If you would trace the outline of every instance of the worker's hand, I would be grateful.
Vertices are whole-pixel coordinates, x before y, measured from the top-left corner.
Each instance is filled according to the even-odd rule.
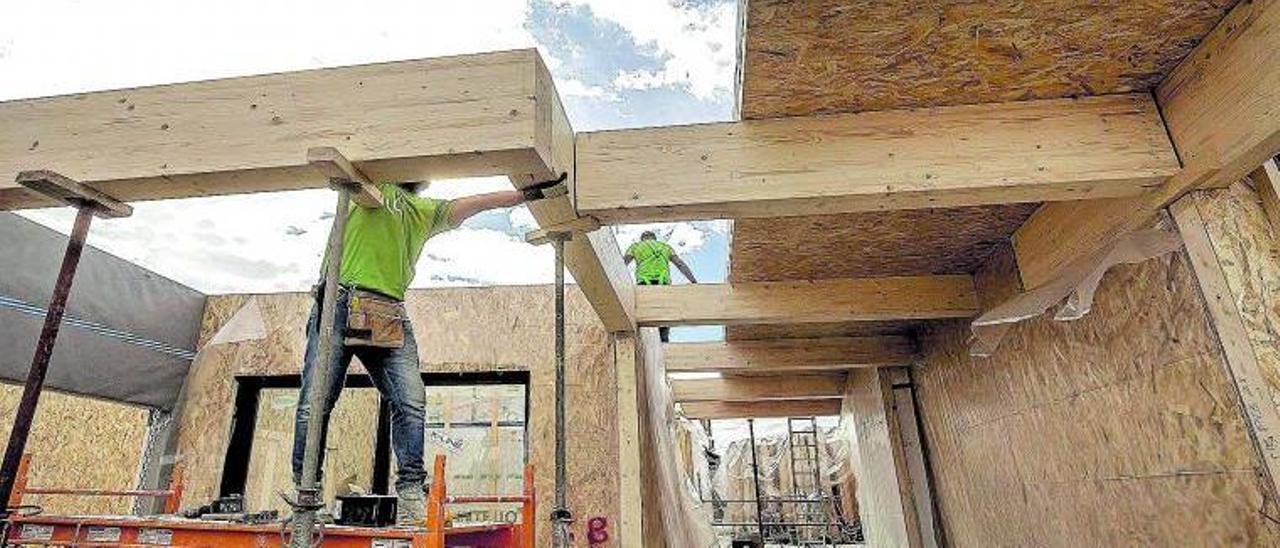
[[[520,190],[523,194],[525,201],[534,201],[543,199],[548,197],[561,195],[564,193],[549,193],[548,190],[561,186],[563,182],[567,179],[567,172],[562,172],[557,179],[536,183]]]

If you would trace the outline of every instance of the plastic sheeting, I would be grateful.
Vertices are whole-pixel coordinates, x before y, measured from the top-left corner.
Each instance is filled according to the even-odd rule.
[[[719,545],[711,524],[711,507],[700,501],[693,483],[683,471],[679,459],[680,449],[676,433],[682,428],[682,419],[677,415],[662,361],[654,352],[661,345],[655,328],[640,329],[638,340],[638,351],[643,353],[643,382],[648,418],[645,435],[652,450],[649,456],[652,462],[654,489],[658,494],[666,545],[670,547],[693,548],[711,548]]]
[[[87,245],[79,264],[67,306],[66,315],[49,368],[46,387],[72,393],[166,409],[173,407],[190,363],[190,350],[196,343],[205,295]],[[0,297],[0,379],[24,382],[43,320],[43,308],[47,305],[65,249],[67,237],[16,215],[0,212]]]
[[[756,452],[759,457],[758,469],[762,511],[766,525],[770,522],[842,522],[847,525],[856,522],[854,498],[856,485],[848,441],[838,435],[840,428],[817,428],[820,472],[815,479],[812,470],[803,465],[793,467],[792,437],[785,431],[756,435]],[[755,500],[755,478],[750,439],[738,439],[722,450],[722,459],[714,477],[714,490],[716,499],[730,501]],[[723,503],[723,509],[717,517],[718,521],[729,523],[753,523],[757,521],[757,509],[754,503]],[[815,480],[820,481],[821,493],[826,494],[837,488],[843,500],[824,505],[810,503],[782,502],[769,499],[794,499],[819,500],[819,494],[814,487]],[[822,528],[804,527],[791,530],[796,542],[818,542],[824,537]],[[744,539],[756,532],[754,525],[720,530],[721,535]],[[810,450],[802,448],[796,454],[796,461],[802,460],[800,455]],[[827,534],[838,534],[835,528]]]
[[[1020,294],[986,312],[973,321],[970,355],[976,357],[989,357],[997,350],[1006,330],[1014,323],[1040,316],[1056,304],[1062,303],[1053,319],[1060,321],[1071,321],[1081,318],[1090,311],[1094,294],[1104,274],[1115,265],[1140,262],[1172,252],[1181,246],[1181,239],[1177,234],[1159,229],[1148,229],[1126,234],[1101,251],[1074,263],[1054,282]]]

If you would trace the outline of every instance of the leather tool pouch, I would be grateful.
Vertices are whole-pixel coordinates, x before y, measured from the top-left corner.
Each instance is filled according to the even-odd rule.
[[[349,346],[368,346],[386,348],[401,348],[404,343],[404,321],[405,315],[403,303],[399,302],[378,294],[360,290],[352,290],[348,307],[348,318],[343,332],[345,344]]]

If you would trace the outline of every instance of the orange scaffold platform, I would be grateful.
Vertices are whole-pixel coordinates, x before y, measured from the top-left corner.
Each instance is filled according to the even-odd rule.
[[[523,491],[521,495],[465,496],[454,497],[447,494],[444,479],[445,457],[437,455],[427,503],[427,520],[423,527],[403,528],[379,528],[324,525],[312,541],[326,547],[345,548],[444,548],[448,547],[501,548],[533,548],[535,540],[536,502],[533,485],[533,468],[526,465]],[[9,519],[6,546],[112,546],[145,547],[164,546],[250,548],[289,546],[291,528],[278,524],[253,524],[180,518],[171,515],[153,516],[64,516],[15,514]],[[30,461],[28,455],[20,465],[12,501],[13,506],[20,506],[23,495],[119,496],[164,498],[164,512],[171,514],[177,511],[182,492],[182,472],[177,470],[167,491],[120,491],[29,487],[26,483]],[[480,503],[520,503],[521,523],[449,526],[444,508],[449,504],[475,504]]]

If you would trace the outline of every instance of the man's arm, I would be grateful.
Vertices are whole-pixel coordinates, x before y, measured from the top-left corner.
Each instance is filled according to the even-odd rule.
[[[677,255],[671,255],[670,262],[675,265],[686,278],[692,283],[698,283],[690,267]]]
[[[539,200],[547,197],[545,191],[557,186],[564,182],[568,173],[562,173],[557,179],[536,183],[521,190],[488,193],[458,198],[451,201],[449,222],[451,226],[456,227],[470,217],[481,212],[498,208],[513,207],[530,201]]]
[[[520,191],[503,191],[456,198],[451,201],[449,223],[451,227],[456,227],[472,216],[481,212],[493,209],[517,206],[527,201],[525,195]]]

